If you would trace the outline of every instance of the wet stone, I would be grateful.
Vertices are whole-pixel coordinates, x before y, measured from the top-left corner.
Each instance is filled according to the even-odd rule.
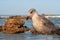
[[[20,19],[20,16],[13,16],[11,17],[7,18],[9,19],[5,19],[5,24],[6,25],[2,26],[2,32],[5,33],[11,34],[18,33],[23,33],[29,30],[30,29],[26,26],[22,26],[26,23],[24,21]]]

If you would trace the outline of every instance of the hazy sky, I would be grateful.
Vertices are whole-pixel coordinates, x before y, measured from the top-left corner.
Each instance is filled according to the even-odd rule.
[[[23,15],[27,14],[27,11],[31,8],[35,8],[41,15],[41,13],[45,13],[49,14],[50,13],[59,14],[60,12],[60,0],[0,0],[0,15]]]

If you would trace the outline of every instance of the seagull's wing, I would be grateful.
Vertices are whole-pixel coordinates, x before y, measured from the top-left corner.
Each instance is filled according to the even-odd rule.
[[[51,21],[44,17],[40,15],[41,16],[39,16],[44,25],[49,28],[53,30],[57,29],[56,28],[56,24],[55,26]]]

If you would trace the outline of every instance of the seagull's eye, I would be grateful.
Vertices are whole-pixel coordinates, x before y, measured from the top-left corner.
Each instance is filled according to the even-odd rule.
[[[34,12],[32,11],[29,13],[32,14]]]

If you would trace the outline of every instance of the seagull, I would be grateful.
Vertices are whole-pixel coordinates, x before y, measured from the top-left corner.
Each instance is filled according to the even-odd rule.
[[[33,8],[29,10],[28,11],[28,18],[32,19],[33,28],[38,32],[41,33],[50,33],[54,31],[56,31],[57,28],[56,25],[55,25],[49,20],[43,16],[39,15],[37,11]]]

